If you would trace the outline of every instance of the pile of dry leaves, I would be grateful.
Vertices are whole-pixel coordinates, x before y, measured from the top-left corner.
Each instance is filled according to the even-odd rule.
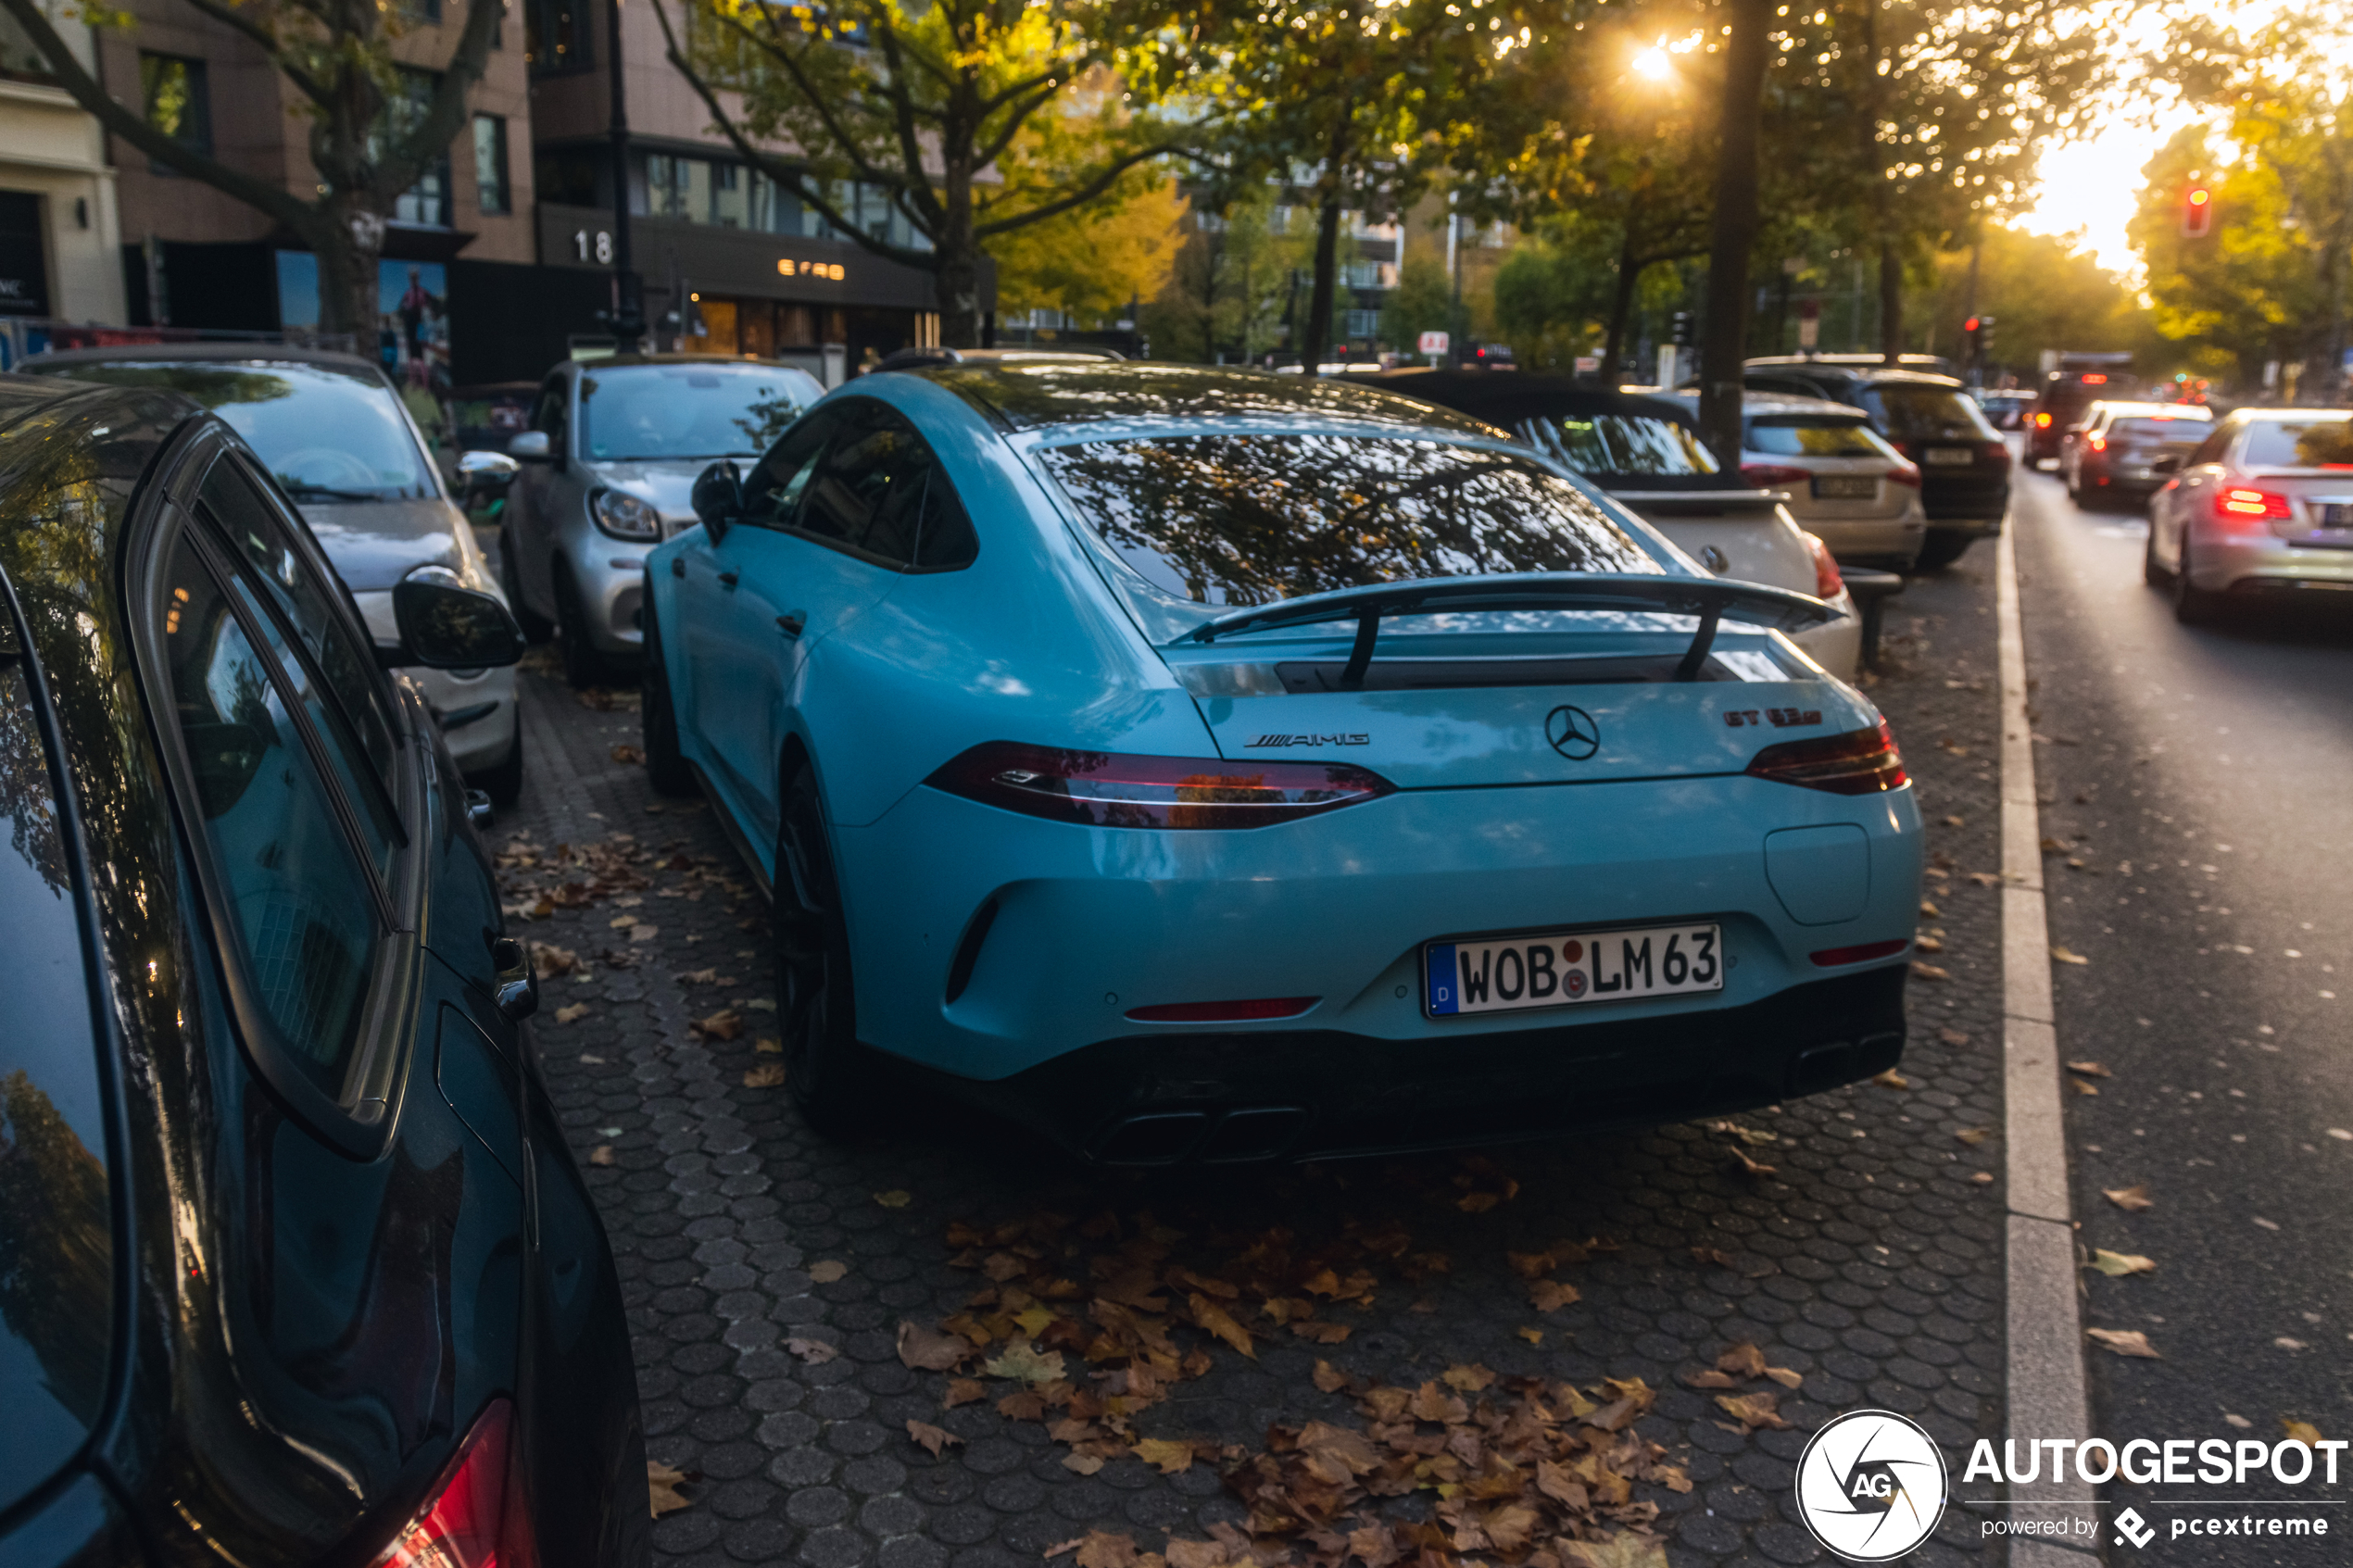
[[[650,849],[624,832],[577,846],[561,842],[551,848],[541,847],[526,830],[509,838],[493,856],[500,884],[503,911],[510,921],[545,921],[563,909],[585,910],[603,902],[623,912],[608,923],[619,946],[608,946],[589,955],[610,968],[627,969],[637,961],[628,946],[653,941],[661,928],[647,914],[647,897],[700,902],[710,893],[728,900],[731,913],[753,894],[749,884],[711,856],[687,854],[673,842]]]

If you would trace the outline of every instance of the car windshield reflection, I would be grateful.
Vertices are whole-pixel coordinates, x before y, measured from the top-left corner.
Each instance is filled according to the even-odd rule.
[[[822,391],[806,373],[762,366],[692,363],[610,366],[582,375],[579,391],[581,451],[592,461],[709,460],[725,457],[754,457],[765,451]]]

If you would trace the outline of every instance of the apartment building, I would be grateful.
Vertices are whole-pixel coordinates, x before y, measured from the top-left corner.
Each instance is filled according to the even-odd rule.
[[[5,14],[0,14],[0,328],[57,320],[120,321],[123,310],[122,279],[116,258],[120,241],[116,182],[98,123],[53,81],[27,38]],[[51,0],[50,18],[88,65],[96,48],[90,27],[68,17],[62,5]],[[15,332],[0,331],[0,369],[9,368],[23,346]]]

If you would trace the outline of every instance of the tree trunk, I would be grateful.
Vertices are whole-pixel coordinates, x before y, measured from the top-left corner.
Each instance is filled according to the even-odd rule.
[[[324,220],[310,235],[319,269],[320,329],[323,334],[347,334],[352,339],[352,351],[370,359],[376,357],[382,310],[378,272],[386,222],[358,196],[331,197]]]
[[[1604,390],[1614,390],[1622,372],[1626,331],[1642,266],[1638,262],[1635,248],[1635,223],[1630,212],[1625,224],[1617,265],[1617,272],[1602,366],[1602,385]]]
[[[1774,14],[1771,0],[1734,0],[1729,7],[1730,28],[1722,96],[1723,108],[1702,358],[1701,425],[1711,448],[1726,468],[1737,468],[1740,454],[1743,375],[1749,302],[1748,269],[1758,224],[1756,182],[1763,89],[1768,57],[1768,31]]]
[[[1336,187],[1327,194],[1320,207],[1308,316],[1302,333],[1302,374],[1316,375],[1330,342],[1330,326],[1335,305],[1338,239],[1341,209]]]
[[[980,315],[977,282],[979,250],[975,237],[970,170],[958,163],[947,168],[942,183],[943,220],[935,249],[936,293],[940,315],[940,343],[944,347],[971,348],[980,346]]]
[[[1903,261],[1896,245],[1891,240],[1883,240],[1881,248],[1879,273],[1881,332],[1881,349],[1884,363],[1892,367],[1899,363],[1904,343]]]

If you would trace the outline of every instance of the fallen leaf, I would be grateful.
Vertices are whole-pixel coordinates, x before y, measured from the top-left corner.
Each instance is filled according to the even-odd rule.
[[[612,1145],[604,1144],[594,1147],[589,1155],[589,1163],[595,1166],[611,1167],[615,1162],[616,1157]]]
[[[710,985],[718,980],[717,971],[714,967],[696,971],[676,972],[673,978],[683,984]]]
[[[756,1054],[782,1055],[782,1047],[779,1039],[762,1037],[756,1040],[754,1048]]]
[[[574,951],[535,940],[528,945],[534,969],[542,979],[554,978],[572,972],[579,966],[578,956]]]
[[[1312,1374],[1312,1381],[1319,1390],[1327,1393],[1337,1392],[1346,1386],[1348,1380],[1346,1375],[1332,1366],[1328,1361],[1317,1360]]]
[[[2113,1073],[2102,1064],[2096,1061],[2068,1061],[2065,1066],[2070,1072],[2095,1077],[2106,1078],[2112,1077]]]
[[[629,765],[642,765],[645,759],[642,749],[635,745],[618,744],[611,748],[610,757],[615,762]]]
[[[1787,1388],[1796,1390],[1803,1385],[1803,1375],[1793,1369],[1768,1366],[1765,1370],[1765,1375]]]
[[[2287,1336],[2281,1336],[2274,1339],[2273,1344],[2278,1348],[2292,1351],[2298,1351],[2308,1348],[2305,1342]]]
[[[1497,1374],[1482,1365],[1453,1365],[1441,1374],[1441,1381],[1461,1393],[1475,1393],[1491,1386],[1497,1379]]]
[[[1515,1331],[1516,1335],[1534,1346],[1541,1346],[1544,1337],[1544,1331],[1530,1326],[1522,1326]]]
[[[625,914],[609,921],[610,929],[620,930],[632,928],[637,924],[639,917],[633,914]]]
[[[1555,1311],[1580,1299],[1580,1295],[1575,1286],[1549,1280],[1541,1280],[1529,1284],[1529,1298],[1539,1311],[1548,1313]]]
[[[2068,1081],[2079,1095],[2097,1097],[2099,1092],[2095,1085],[2081,1078],[2071,1078]]]
[[[1715,1403],[1741,1422],[1745,1429],[1752,1432],[1760,1429],[1789,1430],[1789,1423],[1776,1412],[1777,1397],[1767,1392],[1742,1396],[1718,1395]]]
[[[781,1087],[786,1081],[786,1069],[781,1061],[759,1064],[746,1071],[742,1080],[745,1086],[751,1088]]]
[[[689,1031],[701,1036],[721,1041],[734,1041],[745,1032],[745,1024],[741,1015],[731,1010],[723,1010],[689,1023]]]
[[[1064,1468],[1082,1475],[1092,1475],[1100,1472],[1104,1466],[1106,1461],[1101,1456],[1074,1451],[1063,1456],[1062,1462]]]
[[[1226,1548],[1220,1543],[1180,1539],[1172,1537],[1166,1543],[1165,1556],[1169,1568],[1225,1568],[1229,1561]]]
[[[1974,1184],[1981,1185],[1991,1185],[1994,1179],[1994,1175],[1988,1172],[1977,1172],[1968,1179]]]
[[[1601,1541],[1563,1540],[1559,1549],[1563,1568],[1670,1568],[1662,1539],[1628,1531]]]
[[[1958,828],[1965,826],[1965,820],[1962,816],[1956,814],[1948,814],[1943,819],[1945,824],[1952,827]]]
[[[2091,960],[2086,957],[2074,953],[2064,946],[2055,945],[2050,949],[2052,959],[2059,962],[2073,965],[2088,965]]]
[[[1343,1343],[1353,1333],[1353,1325],[1319,1320],[1293,1322],[1289,1326],[1292,1334],[1315,1343],[1327,1345]]]
[[[1740,1341],[1730,1347],[1718,1360],[1715,1366],[1718,1372],[1743,1378],[1753,1378],[1764,1374],[1767,1363],[1763,1352],[1752,1341]]]
[[[1944,951],[1944,944],[1940,937],[1924,934],[1915,936],[1914,947],[1917,951],[1934,954]]]
[[[1932,918],[1941,918],[1941,910],[1932,901],[1923,900],[1919,907],[1919,911],[1922,916]]]
[[[1457,1200],[1457,1208],[1466,1213],[1485,1212],[1495,1208],[1501,1200],[1500,1194],[1485,1191],[1475,1191],[1466,1194]]]
[[[1066,1369],[1063,1354],[1060,1350],[1042,1353],[1029,1341],[1015,1341],[998,1356],[985,1362],[982,1369],[988,1375],[1034,1385],[1051,1383],[1064,1377]]]
[[[2153,1260],[2145,1256],[2120,1253],[2095,1248],[2091,1266],[2110,1278],[2154,1272],[2156,1265]]]
[[[1944,1044],[1957,1047],[1967,1045],[1971,1037],[1968,1032],[1946,1026],[1941,1026],[1939,1030],[1939,1038]]]
[[[1981,1144],[1992,1135],[1994,1130],[1991,1125],[1961,1129],[1955,1135],[1957,1139],[1972,1147]]]
[[[2316,1449],[2322,1439],[2319,1429],[2311,1424],[2289,1418],[2282,1418],[2282,1425],[2287,1439]]]
[[[2089,1337],[2104,1348],[2120,1356],[2145,1359],[2162,1359],[2149,1344],[2143,1331],[2110,1330],[2095,1327],[2086,1330]]]
[[[2148,1195],[2145,1185],[2137,1185],[2131,1187],[2120,1189],[2102,1189],[2105,1197],[2120,1208],[2129,1211],[2140,1211],[2153,1207],[2153,1200]]]
[[[973,1354],[976,1348],[961,1336],[921,1326],[910,1321],[902,1320],[898,1326],[896,1348],[902,1364],[912,1369],[942,1372],[951,1370]]]
[[[950,1380],[943,1401],[946,1407],[952,1408],[986,1399],[986,1386],[979,1379],[957,1378]]]
[[[647,1467],[651,1517],[657,1519],[692,1506],[692,1500],[682,1494],[677,1488],[690,1479],[687,1474],[657,1461],[648,1461]]]
[[[838,1358],[840,1351],[838,1347],[828,1342],[802,1337],[791,1337],[785,1340],[785,1348],[806,1364],[822,1365]]]
[[[1175,1474],[1188,1471],[1193,1462],[1195,1455],[1192,1446],[1188,1442],[1172,1439],[1145,1439],[1136,1444],[1132,1450],[1136,1457],[1155,1467],[1164,1474]]]
[[[1188,1296],[1193,1321],[1201,1327],[1248,1357],[1256,1359],[1252,1336],[1228,1313],[1202,1293],[1192,1292]]]
[[[650,924],[639,924],[630,928],[629,940],[633,943],[649,942],[657,937],[659,934],[658,928]]]
[[[1098,1530],[1090,1532],[1076,1544],[1076,1568],[1138,1568],[1139,1553],[1133,1538],[1124,1534],[1116,1535]]]
[[[838,1282],[849,1273],[847,1264],[838,1261],[827,1260],[812,1264],[808,1271],[812,1280],[818,1284],[829,1284]]]
[[[963,1444],[963,1438],[937,1425],[909,1418],[905,1424],[910,1437],[937,1458],[945,1447]]]
[[[568,1024],[588,1015],[593,1010],[590,1004],[582,1002],[568,1005],[558,1009],[553,1016],[558,1024]]]
[[[1870,1082],[1891,1089],[1905,1090],[1910,1088],[1910,1082],[1894,1068],[1890,1068],[1874,1076]]]
[[[912,1202],[912,1194],[902,1189],[893,1189],[874,1194],[875,1200],[882,1207],[894,1210],[906,1208]]]
[[[1920,979],[1934,982],[1948,982],[1951,978],[1950,972],[1942,967],[1915,960],[1910,966],[1912,974]]]
[[[1694,1246],[1689,1250],[1695,1261],[1705,1265],[1729,1270],[1734,1267],[1733,1259],[1726,1252],[1719,1248]]]

